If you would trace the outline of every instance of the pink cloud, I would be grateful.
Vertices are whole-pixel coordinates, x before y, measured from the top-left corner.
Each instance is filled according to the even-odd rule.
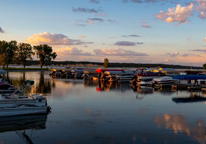
[[[79,38],[84,38],[86,36],[80,35]]]
[[[206,17],[206,16],[205,12],[200,12],[198,16],[199,17],[202,19],[205,19]]]
[[[97,55],[101,55],[116,56],[149,56],[145,53],[141,53],[130,50],[126,50],[121,48],[113,48],[109,49],[94,49],[94,53]]]
[[[95,16],[102,16],[100,17],[108,16],[104,13],[100,13],[102,14],[98,14]]]
[[[56,50],[56,53],[61,56],[65,56],[72,55],[81,56],[79,55],[84,56],[93,56],[91,53],[87,52],[83,52],[83,51],[78,49],[74,47],[75,48],[69,47],[65,47],[67,48],[63,48]]]
[[[173,57],[175,57],[179,55],[179,52],[175,52],[173,53],[166,53],[166,55]]]
[[[142,23],[142,27],[147,28],[151,28],[151,26],[143,24]]]
[[[185,7],[181,7],[181,5],[179,4],[175,7],[171,8],[170,7],[166,13],[162,11],[160,11],[160,13],[156,15],[157,18],[165,21],[166,22],[170,23],[175,22],[177,22],[181,24],[182,23],[186,23],[188,22],[188,18],[192,15],[194,5],[192,2],[191,4]]]
[[[166,22],[170,23],[177,22],[177,26],[179,24],[187,23],[190,16],[193,16],[193,12],[194,13],[199,11],[199,15],[197,15],[199,18],[204,19],[206,18],[206,0],[197,0],[193,2],[192,2],[188,5],[184,7],[183,7],[179,4],[178,3],[175,9],[175,7],[171,8],[169,8],[167,12],[161,11],[160,12],[160,13],[156,15],[157,18],[165,21]]]
[[[93,24],[93,22],[88,21],[85,23],[89,24]]]
[[[83,42],[79,40],[77,40],[71,39],[66,36],[62,34],[58,34],[46,32],[43,33],[35,34],[31,36],[31,37],[24,41],[32,44],[40,44],[57,45],[76,45],[87,44],[91,44],[94,42]]]
[[[76,40],[70,39],[66,36],[62,34],[58,34],[46,32],[43,33],[35,34],[31,36],[31,37],[24,41],[32,44],[42,44],[57,45],[73,45],[77,42],[79,42],[79,40]]]

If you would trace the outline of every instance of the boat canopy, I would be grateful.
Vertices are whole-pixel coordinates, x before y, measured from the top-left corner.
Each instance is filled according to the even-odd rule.
[[[85,71],[83,70],[71,70],[72,73],[83,73]]]
[[[206,79],[206,75],[177,75],[172,77],[174,78],[172,79],[186,80],[195,80],[202,79]]]
[[[0,70],[0,74],[6,74],[6,71],[1,69]]]
[[[101,73],[101,72],[110,71],[124,71],[124,69],[97,69],[96,72]]]
[[[104,74],[122,74],[124,72],[120,71],[105,71]]]
[[[28,84],[29,84],[33,85],[34,83],[34,81],[28,80],[27,80],[23,83]]]
[[[128,70],[123,72],[125,74],[134,74],[135,72],[136,71],[131,71]]]

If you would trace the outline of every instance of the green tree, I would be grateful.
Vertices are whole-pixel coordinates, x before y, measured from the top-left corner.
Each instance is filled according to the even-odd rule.
[[[206,69],[206,63],[204,64],[203,65],[203,69]]]
[[[109,66],[109,60],[106,58],[105,57],[103,67],[106,68]]]
[[[32,46],[30,44],[24,43],[20,43],[19,45],[18,43],[18,48],[16,54],[16,61],[21,63],[21,65],[22,63],[25,69],[26,60],[28,59],[32,60],[32,55],[34,55],[33,51],[32,50]]]
[[[57,55],[56,52],[53,52],[52,54],[53,49],[52,51],[52,47],[49,46],[45,44],[43,45],[34,46],[34,51],[35,49],[36,54],[40,61],[40,65],[42,69],[42,65],[43,66],[45,61],[51,61],[51,59],[55,59]]]

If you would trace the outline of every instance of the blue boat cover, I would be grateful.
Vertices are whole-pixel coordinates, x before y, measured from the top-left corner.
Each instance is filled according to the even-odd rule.
[[[173,79],[186,80],[195,80],[202,79],[206,79],[206,75],[177,75],[173,76]]]

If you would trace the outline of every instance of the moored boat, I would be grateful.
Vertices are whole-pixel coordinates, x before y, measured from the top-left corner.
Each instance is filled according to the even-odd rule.
[[[121,73],[116,76],[118,80],[123,81],[128,81],[133,79],[134,77],[135,72],[133,71],[122,71]]]
[[[154,83],[163,84],[168,84],[173,83],[178,80],[171,78],[173,77],[168,76],[164,76],[159,78],[154,78],[153,81]]]
[[[47,99],[41,94],[32,94],[25,96],[22,94],[25,92],[29,89],[31,88],[31,87],[34,83],[34,81],[30,81],[28,80],[23,83],[22,88],[24,90],[16,90],[11,94],[1,94],[0,97],[0,116],[10,116],[21,115],[34,114],[38,114],[47,113],[49,108],[47,105]]]

